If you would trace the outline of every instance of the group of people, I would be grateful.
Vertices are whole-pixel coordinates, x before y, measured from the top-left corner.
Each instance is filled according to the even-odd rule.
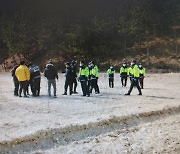
[[[142,65],[142,63],[141,62],[138,66],[136,63],[136,60],[132,60],[131,65],[130,63],[130,67],[128,67],[126,62],[125,61],[120,69],[120,74],[122,87],[126,87],[127,85],[127,79],[129,76],[130,82],[130,87],[129,91],[124,95],[130,95],[131,91],[132,91],[133,87],[137,87],[138,91],[139,91],[139,95],[142,95],[141,89],[143,89],[145,73],[145,69]],[[107,71],[109,78],[109,87],[112,88],[114,87],[114,80],[115,70],[112,64],[109,69]]]
[[[19,65],[17,64],[12,68],[11,73],[13,78],[14,86],[14,95],[17,96],[22,97],[22,91],[24,95],[24,97],[28,97],[29,93],[29,87],[30,85],[31,91],[33,96],[39,96],[40,94],[40,87],[41,75],[39,67],[31,63],[30,62],[27,66],[25,63],[25,61],[21,61]]]
[[[65,62],[65,71],[62,72],[65,73],[64,93],[62,94],[67,96],[69,88],[69,95],[75,94],[79,93],[76,91],[77,85],[77,81],[79,81],[81,85],[83,96],[91,97],[90,96],[94,89],[96,95],[100,93],[98,82],[99,76],[99,69],[97,65],[91,60],[86,66],[84,61],[80,61],[79,68],[79,72],[77,75],[77,70],[76,61],[73,60],[72,62]],[[23,91],[24,97],[28,97],[29,93],[29,85],[33,96],[40,96],[40,89],[41,75],[40,70],[38,66],[30,63],[26,66],[25,61],[21,61],[19,65],[14,66],[11,71],[13,77],[14,85],[14,95],[17,96],[22,97],[22,93]],[[143,80],[145,76],[145,68],[142,67],[142,64],[137,65],[135,60],[133,60],[129,68],[125,61],[120,69],[120,74],[122,87],[127,87],[127,79],[129,76],[131,85],[129,90],[126,95],[130,95],[131,91],[132,91],[133,87],[137,87],[138,91],[139,91],[139,95],[142,95],[141,89],[143,89]],[[50,98],[52,96],[51,91],[51,85],[53,88],[53,95],[55,99],[57,97],[56,90],[56,80],[58,80],[58,74],[56,68],[50,60],[46,66],[44,71],[44,75],[47,79],[48,94]],[[109,78],[109,87],[114,89],[114,80],[115,70],[112,64],[107,71]]]

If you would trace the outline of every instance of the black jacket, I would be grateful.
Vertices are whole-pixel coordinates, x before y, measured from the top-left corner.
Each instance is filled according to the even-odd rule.
[[[58,76],[57,71],[54,66],[53,64],[47,64],[44,72],[44,76],[49,80],[52,80],[56,78],[58,79]]]
[[[15,66],[10,70],[12,71],[10,71],[14,81],[16,82],[17,81],[18,83],[18,80],[15,74],[15,72],[18,67],[18,66],[19,65]]]
[[[75,65],[71,65],[72,73],[73,77],[76,78],[77,76],[77,70]]]
[[[75,78],[74,77],[73,71],[71,67],[67,67],[69,68],[66,68],[65,73],[66,80],[71,81]]]

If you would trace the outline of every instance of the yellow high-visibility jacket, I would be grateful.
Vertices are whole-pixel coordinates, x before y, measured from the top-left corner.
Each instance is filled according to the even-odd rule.
[[[133,70],[133,76],[139,78],[140,74],[139,67],[136,65],[135,65],[132,70]]]
[[[15,74],[19,82],[20,81],[29,81],[30,79],[30,72],[27,66],[25,65],[21,65],[16,69]]]
[[[145,68],[139,68],[140,72],[140,76],[146,77],[145,76]]]

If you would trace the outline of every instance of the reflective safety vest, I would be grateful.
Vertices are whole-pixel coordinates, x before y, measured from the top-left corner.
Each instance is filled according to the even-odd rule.
[[[92,79],[96,79],[98,77],[99,73],[98,72],[98,68],[97,67],[93,67],[90,71],[91,80]]]
[[[109,68],[107,71],[108,74],[111,79],[112,76],[113,78],[115,74],[115,70],[113,70]]]
[[[140,71],[138,65],[133,65],[135,66],[131,69],[133,70],[132,73],[133,71],[133,76],[138,78],[140,75]]]
[[[121,67],[120,70],[120,75],[127,75],[128,73],[128,68],[126,67]]]
[[[79,71],[79,76],[83,76],[88,77],[89,73],[89,68],[87,67],[83,68],[80,68]]]
[[[142,76],[145,77],[145,68],[139,68],[141,78]]]
[[[133,71],[132,67],[129,67],[128,70],[128,74],[131,78],[133,75]]]
[[[97,72],[96,77],[99,77],[99,69],[97,65],[95,65],[94,68],[95,70],[96,68]]]

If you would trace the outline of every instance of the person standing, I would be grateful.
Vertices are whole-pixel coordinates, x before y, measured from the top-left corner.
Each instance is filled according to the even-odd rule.
[[[79,77],[78,80],[80,81],[83,94],[83,96],[87,96],[90,97],[89,89],[88,88],[87,80],[89,73],[89,71],[88,66],[87,68],[82,60],[80,63],[79,73]]]
[[[27,90],[27,86],[30,79],[30,72],[27,66],[26,66],[24,61],[21,61],[20,64],[20,66],[16,69],[15,74],[19,82],[20,86],[19,93],[19,97],[23,97],[21,96],[22,90],[24,94],[24,97],[28,97],[26,92]]]
[[[120,74],[122,87],[126,87],[127,83],[128,71],[127,65],[125,61],[120,69]]]
[[[66,77],[65,81],[64,90],[64,94],[62,95],[67,95],[67,91],[69,86],[69,94],[72,95],[72,91],[73,83],[74,75],[71,67],[69,62],[66,62],[65,65],[66,65],[65,74],[65,79]]]
[[[130,95],[131,92],[134,86],[136,86],[139,92],[140,93],[137,95],[142,95],[141,89],[139,85],[139,79],[140,73],[138,65],[137,65],[135,60],[132,60],[132,64],[131,62],[132,66],[132,73],[133,77],[132,80],[130,87],[128,91],[129,92],[124,95]]]
[[[18,96],[19,86],[19,82],[15,74],[15,72],[19,65],[17,64],[15,64],[13,68],[10,70],[12,71],[10,71],[13,78],[14,86],[14,96]]]
[[[76,91],[77,85],[77,74],[76,65],[76,61],[73,60],[71,63],[71,67],[73,75],[73,82],[72,89],[73,91],[72,92],[73,94],[77,94],[79,92]]]
[[[98,75],[98,69],[93,65],[95,64],[91,63],[90,74],[90,84],[91,82],[90,86],[91,84],[90,89],[90,93],[92,93],[92,90],[95,89],[95,92],[97,95],[98,91],[97,79]]]
[[[52,62],[50,61],[46,66],[44,73],[44,75],[47,79],[48,87],[48,94],[50,98],[51,96],[51,84],[53,86],[54,92],[54,98],[56,98],[57,97],[56,92],[56,78],[58,81],[58,76],[57,71],[54,66]]]
[[[144,83],[145,73],[145,69],[142,65],[142,63],[139,64],[140,75],[139,80],[141,89],[145,88],[144,87]]]
[[[111,65],[109,69],[108,68],[107,72],[109,79],[109,86],[110,88],[114,88],[114,79],[115,71],[113,65]]]
[[[38,66],[34,64],[30,63],[29,65],[29,69],[30,71],[31,77],[30,77],[32,81],[31,80],[32,84],[32,90],[33,96],[39,96],[40,92],[40,88],[41,76],[40,70]]]
[[[97,65],[95,65],[95,64],[92,60],[91,62],[92,68],[96,70],[96,77],[95,84],[96,90],[95,88],[95,93],[98,94],[100,93],[98,82],[99,76],[99,69]]]

